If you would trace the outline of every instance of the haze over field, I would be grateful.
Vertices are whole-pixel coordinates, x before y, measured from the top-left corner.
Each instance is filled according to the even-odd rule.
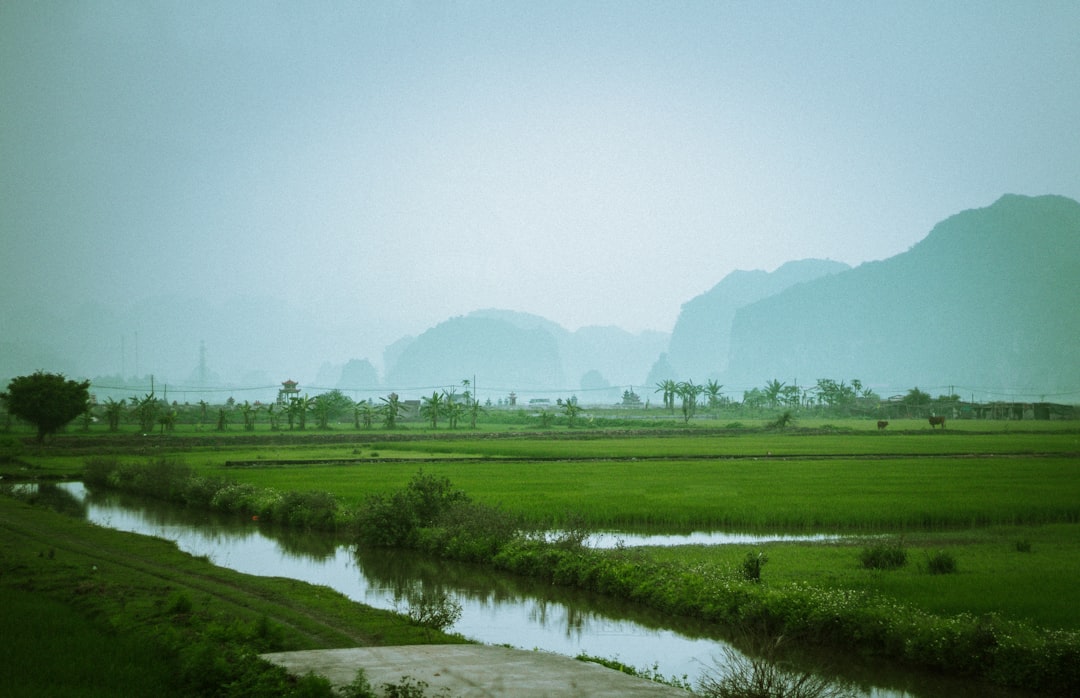
[[[0,4],[0,344],[5,372],[42,368],[86,376],[151,374],[178,383],[199,378],[200,346],[215,377],[243,384],[316,383],[320,366],[366,358],[382,373],[386,346],[478,309],[501,308],[540,316],[573,332],[587,326],[616,326],[651,343],[674,328],[681,307],[738,269],[772,271],[792,260],[818,258],[855,266],[904,253],[953,213],[991,205],[1004,194],[1080,196],[1080,79],[1080,5],[1074,2],[886,3],[597,2],[401,3],[158,3],[105,2]]]

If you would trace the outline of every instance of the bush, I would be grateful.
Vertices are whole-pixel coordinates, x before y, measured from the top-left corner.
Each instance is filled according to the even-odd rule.
[[[463,611],[462,605],[442,590],[433,591],[421,590],[415,590],[407,592],[405,615],[415,624],[428,629],[443,630],[451,626],[460,619]]]
[[[1030,541],[1026,539],[1022,539],[1015,542],[1015,549],[1017,552],[1028,553],[1032,552],[1032,545]]]
[[[25,450],[22,441],[16,437],[8,436],[0,437],[0,464],[17,463]]]
[[[364,544],[381,547],[412,547],[417,545],[420,537],[420,529],[435,526],[440,517],[456,505],[468,502],[469,498],[462,491],[454,489],[448,478],[424,474],[422,470],[407,484],[405,489],[394,493],[388,497],[381,495],[370,495],[355,517],[359,541]]]
[[[760,582],[761,576],[761,570],[768,560],[768,556],[760,552],[757,553],[749,552],[741,563],[740,568],[741,574],[744,579],[755,582]]]
[[[881,569],[888,570],[903,567],[907,561],[907,552],[901,541],[891,543],[883,543],[862,550],[859,557],[863,567],[869,569]]]
[[[946,551],[939,551],[927,557],[927,568],[930,574],[950,574],[956,572],[957,566],[955,557],[950,553]]]

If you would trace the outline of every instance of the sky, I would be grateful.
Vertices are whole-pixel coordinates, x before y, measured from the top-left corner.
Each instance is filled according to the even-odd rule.
[[[1080,2],[673,2],[268,2],[56,1],[0,3],[0,288],[8,323],[29,307],[94,301],[115,306],[158,292],[224,301],[256,294],[277,298],[328,325],[364,327],[360,345],[333,359],[380,354],[382,346],[456,315],[491,306],[541,315],[572,330],[585,325],[616,325],[633,332],[672,329],[681,305],[737,269],[774,269],[788,260],[815,257],[855,264],[903,253],[954,212],[989,205],[1004,193],[1080,195]]]

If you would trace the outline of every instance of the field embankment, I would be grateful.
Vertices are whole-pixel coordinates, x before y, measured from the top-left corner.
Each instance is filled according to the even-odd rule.
[[[94,696],[129,695],[333,695],[328,684],[312,676],[296,680],[256,657],[258,652],[378,645],[420,644],[458,639],[412,625],[402,616],[357,604],[331,590],[288,579],[254,577],[233,572],[180,552],[175,545],[158,539],[113,531],[0,495],[0,586],[4,591],[3,625],[6,638],[23,637],[0,656],[0,674],[6,695]],[[38,630],[28,634],[16,625],[30,620]],[[81,644],[64,641],[68,633]]]

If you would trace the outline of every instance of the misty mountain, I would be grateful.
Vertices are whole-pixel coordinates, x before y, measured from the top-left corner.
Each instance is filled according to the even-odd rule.
[[[388,386],[420,393],[471,380],[478,373],[477,382],[490,389],[495,386],[503,390],[541,389],[562,384],[561,360],[554,336],[543,329],[526,329],[504,319],[464,316],[447,320],[425,331],[403,349],[394,364],[387,369],[386,380]]]
[[[759,385],[771,379],[812,383],[818,378],[860,379],[869,386],[920,387],[942,392],[955,385],[958,392],[1045,393],[1080,387],[1080,283],[1080,203],[1061,196],[1033,197],[1006,195],[989,207],[961,212],[936,225],[926,238],[902,254],[798,285],[737,310],[732,326],[730,361],[724,380],[731,385]]]
[[[717,378],[727,369],[732,321],[738,309],[803,282],[850,269],[847,264],[828,260],[808,259],[789,262],[770,273],[761,270],[749,271],[734,271],[726,276],[710,290],[683,304],[671,336],[666,365],[654,368],[650,373],[650,379],[658,377],[701,380]]]
[[[396,359],[391,364],[388,350],[387,384],[393,386],[431,386],[454,385],[475,375],[482,391],[485,386],[516,392],[586,389],[608,395],[601,389],[605,384],[617,387],[640,383],[650,364],[666,345],[669,336],[659,332],[630,333],[616,327],[585,327],[573,332],[537,315],[497,309],[485,309],[445,321],[415,338],[394,343]]]

